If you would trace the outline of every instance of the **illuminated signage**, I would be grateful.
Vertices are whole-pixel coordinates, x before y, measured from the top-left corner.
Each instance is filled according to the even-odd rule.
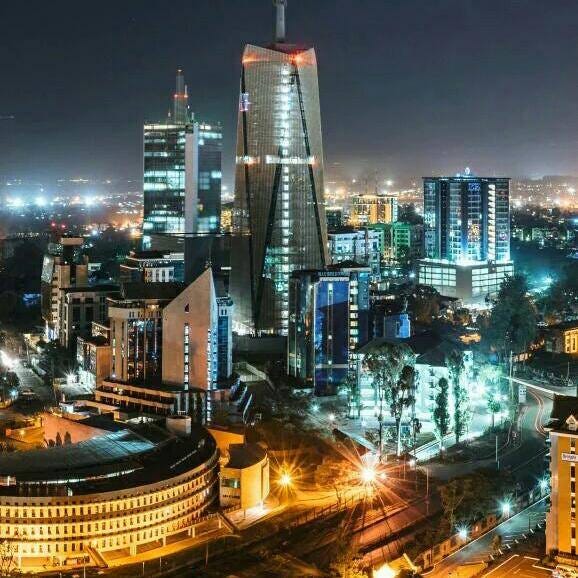
[[[566,453],[562,453],[561,456],[563,461],[572,462],[578,462],[578,454]]]

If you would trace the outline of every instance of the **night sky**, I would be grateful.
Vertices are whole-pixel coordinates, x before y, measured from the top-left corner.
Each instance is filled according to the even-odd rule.
[[[375,169],[396,180],[455,171],[468,164],[478,174],[530,175],[578,173],[578,2],[574,0],[288,0],[288,40],[315,45],[318,57],[326,166],[330,174],[359,175],[364,169]],[[0,122],[0,175],[36,178],[82,175],[97,177],[140,177],[142,122],[164,117],[172,95],[175,69],[180,66],[185,69],[193,111],[209,120],[222,120],[226,133],[224,172],[230,178],[233,161],[240,56],[245,43],[269,43],[274,25],[272,0],[40,0],[0,1],[0,115],[16,114],[16,121]]]

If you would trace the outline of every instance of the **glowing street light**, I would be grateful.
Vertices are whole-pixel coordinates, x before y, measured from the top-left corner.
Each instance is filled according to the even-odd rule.
[[[464,525],[457,527],[459,537],[462,541],[466,541],[468,538],[468,528]]]
[[[313,403],[311,407],[311,411],[314,413],[318,413],[320,408],[318,403]]]
[[[328,416],[328,419],[330,423],[333,423],[335,421],[336,417],[334,413],[330,413]]]
[[[539,485],[541,491],[543,492],[547,490],[549,485],[548,479],[544,478],[540,480]]]
[[[367,467],[363,467],[360,473],[361,479],[365,484],[370,484],[374,482],[376,478],[376,473],[374,468],[369,466],[365,466]]]
[[[395,578],[396,573],[387,563],[379,568],[373,570],[373,578]]]
[[[292,478],[290,474],[287,472],[283,472],[280,477],[279,480],[279,484],[284,487],[286,488],[292,485]]]
[[[511,510],[511,504],[508,502],[503,502],[501,506],[502,514],[506,518],[510,516]]]

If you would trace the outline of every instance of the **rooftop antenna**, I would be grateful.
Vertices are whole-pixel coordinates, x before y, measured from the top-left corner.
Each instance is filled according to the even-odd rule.
[[[276,26],[275,41],[278,43],[284,43],[286,39],[285,12],[285,8],[287,4],[287,0],[273,0],[273,3],[276,8]]]

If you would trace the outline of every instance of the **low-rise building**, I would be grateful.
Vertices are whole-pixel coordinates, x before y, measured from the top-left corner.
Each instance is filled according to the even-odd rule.
[[[266,449],[256,443],[245,443],[241,444],[230,444],[228,448],[228,461],[221,467],[220,480],[220,501],[222,507],[235,507],[245,510],[262,504],[270,492],[270,474],[269,461]]]
[[[578,321],[570,321],[547,327],[545,338],[545,349],[553,353],[578,354]]]
[[[121,283],[134,282],[182,282],[184,279],[184,253],[180,252],[175,252],[155,250],[146,250],[142,251],[133,251],[126,257],[125,262],[120,265],[120,279]]]
[[[577,446],[578,442],[578,401],[576,397],[562,396],[555,396],[549,423],[545,426],[549,434],[550,448],[550,506],[546,516],[546,552],[560,562],[568,562],[574,566],[578,565],[577,547],[576,512],[576,472],[578,464]]]
[[[333,230],[328,233],[329,252],[331,263],[335,265],[344,262],[354,262],[371,268],[372,276],[374,280],[380,280],[383,261],[384,249],[384,231],[377,228],[373,229],[369,228],[355,229],[351,227],[344,227],[344,228]]]

